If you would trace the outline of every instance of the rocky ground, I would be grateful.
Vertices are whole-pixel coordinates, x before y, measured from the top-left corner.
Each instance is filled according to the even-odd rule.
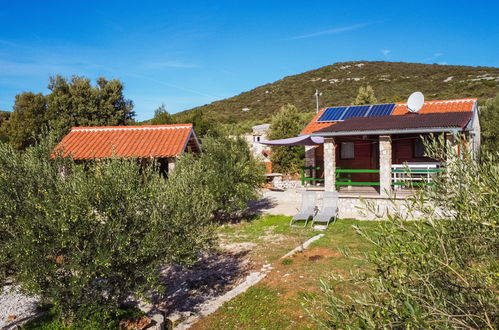
[[[36,314],[37,298],[27,296],[19,292],[17,287],[10,285],[6,285],[0,293],[0,329],[10,329],[22,323]]]
[[[178,266],[168,267],[162,271],[162,275],[167,288],[167,293],[163,296],[156,297],[154,302],[159,309],[164,311],[166,316],[176,319],[182,319],[198,312],[199,306],[204,302],[213,298],[221,295],[241,283],[252,268],[252,265],[246,257],[246,251],[224,251],[222,252],[205,253],[191,269],[185,269]]]

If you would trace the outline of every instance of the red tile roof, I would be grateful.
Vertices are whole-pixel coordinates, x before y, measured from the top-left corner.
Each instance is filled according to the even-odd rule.
[[[418,114],[429,114],[455,112],[472,112],[477,101],[477,98],[469,98],[465,99],[442,100],[434,101],[425,101],[424,105],[418,112]],[[321,131],[326,131],[338,122],[316,122],[327,108],[325,108],[318,112],[301,133],[303,135]],[[391,116],[405,115],[410,113],[407,108],[405,102],[396,104]],[[376,117],[366,117],[366,121],[370,118],[378,118]]]
[[[442,100],[440,101],[426,101],[423,106],[418,112],[419,114],[438,113],[452,112],[473,111],[473,107],[477,99],[475,98],[470,98],[468,99]],[[398,103],[395,107],[391,115],[401,115],[409,113],[405,103]]]
[[[327,128],[325,128],[315,133],[327,133],[379,131],[384,130],[388,131],[395,130],[400,131],[418,129],[443,128],[464,128],[469,122],[472,116],[472,112],[467,112],[461,111],[459,112],[431,113],[422,114],[418,113],[412,113],[404,115],[390,116],[366,117],[353,117]]]
[[[109,158],[114,156],[121,157],[134,157],[138,158],[155,157],[172,157],[181,154],[185,149],[190,139],[194,139],[197,146],[197,141],[193,129],[192,124],[180,124],[176,125],[123,126],[91,127],[73,127],[70,131],[55,148],[53,152],[62,152],[62,157],[71,156],[75,159]]]
[[[321,130],[325,128],[330,127],[336,123],[334,122],[317,122],[318,118],[323,114],[326,108],[324,108],[319,111],[302,131],[300,134],[304,135],[306,134],[310,134]]]

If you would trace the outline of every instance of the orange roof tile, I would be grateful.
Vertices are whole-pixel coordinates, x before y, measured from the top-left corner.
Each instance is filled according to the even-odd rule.
[[[326,108],[324,108],[319,111],[313,118],[306,127],[302,130],[301,135],[310,134],[317,131],[330,127],[336,123],[334,122],[317,122],[317,121],[324,112]]]
[[[466,99],[443,100],[435,101],[425,101],[423,107],[417,112],[423,114],[436,113],[459,112],[469,112],[473,110],[474,103],[478,100],[475,98],[470,98]],[[397,103],[391,115],[402,115],[410,113],[407,108],[405,103]]]
[[[465,99],[444,100],[432,101],[425,101],[423,107],[417,112],[423,114],[439,113],[458,112],[472,112],[477,100],[476,98],[467,98]],[[317,122],[317,121],[327,108],[324,108],[315,115],[314,117],[303,130],[300,134],[309,134],[323,130],[333,126],[337,122]],[[410,113],[407,108],[405,103],[397,103],[391,115],[404,115]],[[371,119],[376,117],[367,117]]]
[[[53,152],[62,152],[62,157],[71,156],[75,159],[83,159],[108,158],[113,156],[122,157],[134,157],[138,158],[153,157],[171,157],[176,156],[182,153],[190,138],[196,139],[193,129],[192,124],[179,124],[176,125],[121,126],[91,127],[73,127],[70,131],[55,148]]]

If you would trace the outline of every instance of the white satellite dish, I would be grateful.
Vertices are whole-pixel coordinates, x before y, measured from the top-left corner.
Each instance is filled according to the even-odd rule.
[[[420,92],[413,92],[409,97],[407,101],[407,107],[409,111],[414,113],[419,111],[422,107],[424,103],[424,95]]]

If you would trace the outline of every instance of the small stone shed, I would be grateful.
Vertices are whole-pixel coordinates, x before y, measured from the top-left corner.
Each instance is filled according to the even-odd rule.
[[[62,153],[63,158],[70,156],[76,160],[85,160],[118,157],[135,158],[145,160],[156,160],[160,165],[160,172],[165,174],[174,169],[177,158],[184,152],[201,152],[201,147],[193,128],[192,124],[178,124],[176,125],[119,126],[91,127],[73,127],[55,148],[53,153]]]

